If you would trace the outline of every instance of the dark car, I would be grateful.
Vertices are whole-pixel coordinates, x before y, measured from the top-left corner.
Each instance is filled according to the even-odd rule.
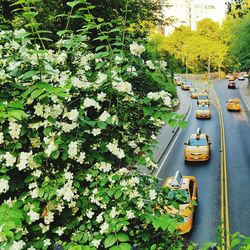
[[[236,88],[236,84],[235,81],[229,81],[228,84],[228,88],[234,88],[235,89]]]

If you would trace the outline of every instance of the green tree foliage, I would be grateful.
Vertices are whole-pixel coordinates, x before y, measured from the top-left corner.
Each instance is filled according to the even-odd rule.
[[[228,14],[229,14],[234,18],[241,18],[249,12],[250,8],[250,0],[231,0],[226,3],[227,4]]]
[[[196,72],[202,72],[206,71],[210,60],[210,66],[211,70],[219,70],[224,68],[224,60],[225,60],[228,48],[227,47],[221,38],[221,31],[219,25],[215,22],[210,19],[204,19],[197,23],[197,31],[192,31],[189,27],[181,26],[177,29],[169,36],[165,37],[158,35],[153,36],[153,40],[158,44],[158,50],[162,53],[168,53],[172,54],[175,58],[180,69],[185,70],[186,56],[187,58],[189,71]]]
[[[239,69],[244,70],[248,70],[250,67],[250,46],[249,48],[250,40],[250,31],[249,33],[250,27],[250,13],[249,13],[243,17],[239,22],[237,29],[233,30],[234,36],[230,46],[230,50],[232,54],[236,61],[239,65]]]

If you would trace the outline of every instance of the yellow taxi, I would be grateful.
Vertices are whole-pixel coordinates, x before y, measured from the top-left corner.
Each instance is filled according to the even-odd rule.
[[[175,79],[174,81],[177,86],[181,86],[182,82],[182,79]]]
[[[194,87],[191,87],[189,90],[191,98],[194,99],[196,99],[198,96],[199,92],[198,88]]]
[[[202,93],[198,95],[197,98],[197,105],[203,105],[201,104],[209,105],[210,104],[210,100],[207,93]]]
[[[226,101],[226,107],[228,111],[239,111],[241,110],[240,101],[239,99],[230,99]]]
[[[210,119],[211,117],[211,110],[208,105],[206,105],[203,103],[202,105],[198,105],[196,109],[196,116],[197,120],[199,118],[205,118]]]
[[[192,80],[190,80],[184,79],[181,84],[181,89],[185,90],[189,90],[192,86]]]
[[[182,176],[180,172],[181,171],[177,171],[175,175],[176,176],[168,177],[163,184],[163,187],[167,187],[172,191],[173,199],[174,200],[179,204],[179,208],[178,209],[173,207],[174,206],[169,206],[165,208],[168,213],[181,216],[183,220],[177,225],[177,229],[181,235],[189,232],[192,228],[193,222],[194,208],[197,198],[197,182],[195,177],[193,176]],[[179,190],[178,195],[176,194],[178,193],[173,191],[178,190]]]
[[[208,135],[204,133],[201,133],[201,130],[198,128],[196,133],[191,135],[186,143],[183,144],[185,144],[184,153],[184,157],[185,161],[205,161],[209,160],[210,156],[210,143],[211,145],[210,139]]]

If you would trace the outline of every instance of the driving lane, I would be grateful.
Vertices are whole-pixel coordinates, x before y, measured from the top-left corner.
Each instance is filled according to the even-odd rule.
[[[246,236],[250,236],[250,224],[249,220],[250,216],[250,195],[249,191],[250,177],[250,152],[249,148],[250,128],[250,114],[240,94],[239,88],[243,81],[236,80],[237,89],[227,89],[227,80],[220,80],[215,83],[214,86],[221,104],[224,121],[226,146],[227,160],[228,199],[229,212],[230,232],[231,233],[238,231]],[[239,112],[228,112],[225,106],[226,100],[230,98],[240,98],[242,110]]]
[[[173,176],[177,170],[181,171],[182,175],[192,175],[197,178],[198,186],[198,207],[196,207],[195,211],[193,228],[190,233],[185,236],[187,239],[197,243],[201,246],[208,241],[214,241],[216,238],[216,232],[220,222],[220,130],[218,113],[215,106],[211,105],[212,111],[212,118],[209,120],[197,120],[195,116],[196,100],[192,100],[193,107],[189,119],[187,128],[181,132],[166,160],[162,168],[159,172],[158,177],[162,179],[162,183],[168,176]],[[184,142],[186,142],[190,134],[196,132],[197,128],[201,128],[202,132],[207,133],[210,137],[211,143],[211,159],[207,162],[184,163]],[[190,94],[186,92],[188,96]]]

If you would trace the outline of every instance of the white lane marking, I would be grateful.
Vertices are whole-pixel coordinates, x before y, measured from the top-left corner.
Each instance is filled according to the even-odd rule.
[[[177,134],[175,135],[173,136],[175,136],[174,141],[173,141],[171,146],[165,156],[163,160],[162,159],[162,164],[159,166],[157,171],[155,175],[157,177],[163,166],[165,162],[169,155],[169,154],[174,146],[182,130],[179,127],[179,130]],[[188,98],[190,104],[190,108],[189,111],[184,120],[185,121],[187,121],[191,113],[193,104],[192,103],[189,97]]]
[[[243,86],[241,86],[240,89],[240,91],[239,91],[242,98],[245,103],[245,105],[246,105],[248,110],[250,110],[250,107],[242,91]],[[247,84],[249,84],[248,82]]]

